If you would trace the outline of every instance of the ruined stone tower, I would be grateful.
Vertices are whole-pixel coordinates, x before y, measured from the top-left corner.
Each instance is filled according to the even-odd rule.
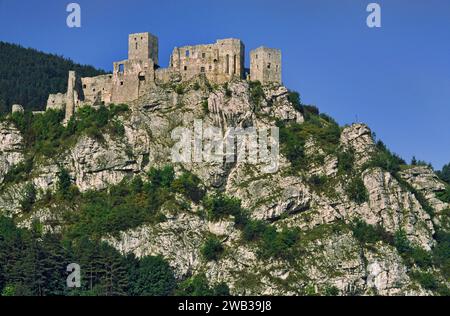
[[[65,117],[65,122],[68,122],[72,116],[75,112],[76,99],[77,100],[78,100],[78,96],[75,90],[76,79],[76,75],[75,71],[69,71],[68,79],[68,83],[66,96]]]
[[[250,78],[253,82],[257,80],[264,84],[272,82],[279,83],[281,84],[281,51],[277,49],[262,47],[258,48],[250,52]]]
[[[129,35],[128,60],[141,60],[152,59],[155,64],[158,64],[158,38],[155,36],[147,32],[143,33],[135,33]]]

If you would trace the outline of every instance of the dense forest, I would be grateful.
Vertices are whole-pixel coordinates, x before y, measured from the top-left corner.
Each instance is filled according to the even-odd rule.
[[[81,76],[94,76],[105,73],[101,70],[98,70],[91,66],[77,64],[70,60],[56,55],[44,53],[36,50],[9,43],[0,42],[0,113],[8,112],[13,104],[22,104],[26,110],[44,110],[49,93],[63,92],[66,90],[68,74],[68,70],[74,70]]]

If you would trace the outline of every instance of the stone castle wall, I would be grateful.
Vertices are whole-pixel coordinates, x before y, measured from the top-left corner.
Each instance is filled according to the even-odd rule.
[[[244,45],[240,40],[234,39],[219,40],[214,44],[205,45],[187,46],[174,49],[170,60],[170,68],[180,73],[183,80],[188,80],[199,74],[205,74],[210,81],[217,83],[223,83],[229,81],[234,77],[243,78],[244,72],[244,60],[245,52]]]
[[[93,105],[131,102],[145,94],[152,86],[175,82],[185,81],[203,73],[211,83],[222,84],[235,78],[244,79],[245,73],[244,63],[245,57],[245,47],[241,40],[232,38],[218,40],[213,44],[177,47],[171,52],[169,68],[158,68],[158,38],[150,33],[135,33],[128,36],[128,59],[113,63],[114,69],[112,74],[82,78],[80,82],[73,71],[69,72],[68,87],[66,94],[50,94],[47,103],[47,109],[66,109],[66,121],[71,117],[78,107],[86,104]],[[250,80],[259,80],[263,84],[271,82],[281,83],[281,50],[260,47],[250,53]]]
[[[250,79],[253,81],[259,81],[262,83],[267,83],[272,82],[281,83],[281,51],[277,49],[268,48],[264,47],[260,47],[250,52]]]

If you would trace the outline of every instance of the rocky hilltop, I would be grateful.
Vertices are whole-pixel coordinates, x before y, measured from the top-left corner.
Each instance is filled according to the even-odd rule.
[[[155,170],[174,170],[174,182],[185,178],[193,181],[179,189],[152,204],[154,216],[138,218],[124,216],[111,219],[119,223],[112,229],[93,229],[88,231],[124,254],[132,253],[138,257],[160,255],[168,262],[179,281],[202,273],[211,285],[225,283],[233,295],[429,295],[448,294],[448,261],[437,260],[436,253],[449,252],[438,237],[447,234],[449,204],[439,196],[448,187],[428,166],[408,166],[373,138],[370,128],[363,124],[340,127],[329,117],[318,112],[316,108],[300,104],[297,94],[278,84],[262,85],[237,79],[223,85],[212,85],[201,75],[186,82],[155,86],[145,95],[125,106],[111,106],[116,110],[82,109],[60,130],[49,123],[62,118],[55,110],[32,117],[19,112],[3,119],[0,125],[0,214],[12,218],[18,226],[29,228],[38,222],[42,230],[75,239],[97,219],[88,218],[85,200],[99,192],[116,199],[128,196],[116,188],[155,181]],[[260,164],[215,162],[173,163],[171,159],[172,131],[179,126],[194,130],[194,119],[201,119],[204,126],[216,126],[224,131],[229,127],[245,127],[267,128],[278,126],[280,130],[280,158],[276,173],[263,173]],[[44,136],[29,131],[23,121],[54,134]],[[107,117],[101,125],[86,124],[95,114]],[[61,193],[64,177],[69,183],[65,195]]]

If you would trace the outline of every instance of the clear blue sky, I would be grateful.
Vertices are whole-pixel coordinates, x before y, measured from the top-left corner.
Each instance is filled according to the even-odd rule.
[[[304,102],[317,105],[320,109],[337,119],[340,124],[352,123],[357,119],[368,124],[391,149],[409,161],[412,156],[431,162],[437,169],[450,160],[450,1],[446,0],[239,0],[172,0],[158,1],[78,0],[82,10],[82,28],[73,30],[66,26],[66,5],[71,1],[53,0],[28,1],[18,0],[0,0],[0,40],[11,42],[68,57],[78,62],[110,70],[113,61],[125,59],[127,55],[127,37],[128,33],[149,31],[159,37],[160,65],[167,66],[170,53],[174,46],[214,42],[216,38],[236,37],[243,40],[248,51],[261,45],[280,48],[283,53],[283,79],[286,86],[299,91]],[[366,25],[366,5],[372,1],[382,5],[382,29],[369,29]]]

